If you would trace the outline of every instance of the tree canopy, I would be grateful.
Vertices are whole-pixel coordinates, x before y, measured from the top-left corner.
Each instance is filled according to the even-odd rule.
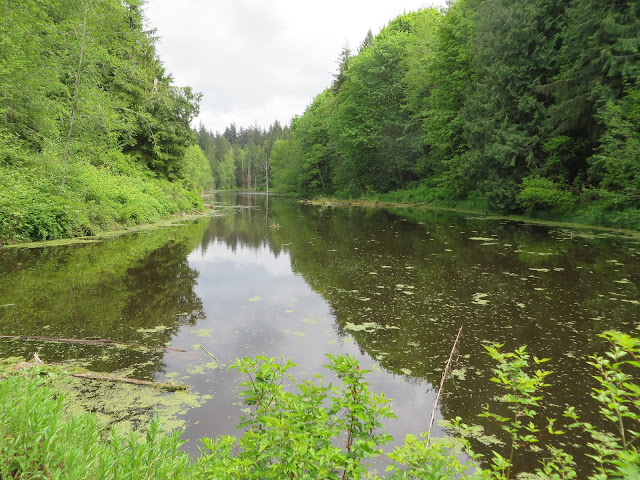
[[[596,2],[548,0],[458,0],[442,10],[427,8],[394,18],[377,36],[368,35],[355,56],[346,47],[340,54],[333,84],[314,99],[304,113],[292,122],[290,147],[279,146],[279,161],[272,165],[275,187],[300,194],[353,197],[382,195],[445,204],[463,204],[500,212],[560,217],[569,211],[588,222],[640,228],[640,84],[640,2]]]
[[[200,94],[187,87],[177,87],[157,56],[155,31],[146,31],[142,0],[6,0],[0,9],[0,241],[44,239],[90,233],[117,223],[150,221],[184,208],[188,209],[198,205],[198,200],[183,189],[212,188],[211,175],[193,170],[199,155],[187,150],[197,142],[190,123],[198,113]]]

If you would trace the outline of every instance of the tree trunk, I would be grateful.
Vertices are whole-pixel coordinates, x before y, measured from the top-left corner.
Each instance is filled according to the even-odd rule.
[[[74,83],[74,89],[68,128],[64,158],[64,164],[68,163],[69,154],[74,125],[79,99],[79,93],[80,81],[85,52],[87,27],[88,5],[87,0],[82,1],[83,9],[83,18],[80,45],[80,49]]]
[[[268,195],[269,191],[269,167],[268,169],[269,163],[269,158],[267,154],[265,154],[265,166],[266,186],[266,192]]]

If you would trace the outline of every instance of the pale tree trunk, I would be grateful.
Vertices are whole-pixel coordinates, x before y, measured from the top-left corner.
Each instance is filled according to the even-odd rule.
[[[266,186],[266,192],[268,195],[269,191],[269,167],[268,169],[269,163],[269,158],[267,154],[265,152],[265,166]]]
[[[244,173],[244,159],[241,155],[241,175],[242,187],[246,189],[246,185]]]
[[[77,111],[79,99],[79,93],[80,81],[84,59],[86,42],[88,10],[89,6],[87,0],[82,1],[83,10],[82,12],[83,16],[81,30],[80,49],[75,77],[73,97],[67,135],[64,162],[66,165],[68,162],[74,123]]]
[[[248,170],[247,174],[248,178],[248,187],[250,191],[252,188],[252,182],[251,167],[251,163],[252,163],[250,158],[248,158]]]

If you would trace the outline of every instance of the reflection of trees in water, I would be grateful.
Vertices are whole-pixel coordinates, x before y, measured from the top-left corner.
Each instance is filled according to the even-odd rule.
[[[597,408],[588,395],[593,384],[585,357],[603,348],[595,335],[610,327],[629,331],[634,327],[636,315],[633,305],[609,300],[613,283],[625,276],[631,283],[623,286],[629,299],[640,299],[638,262],[623,239],[579,239],[547,227],[496,220],[470,220],[449,212],[344,208],[318,208],[272,199],[268,214],[269,222],[281,225],[278,229],[270,228],[264,211],[239,209],[232,218],[213,220],[205,235],[209,241],[217,240],[231,247],[268,248],[277,255],[282,247],[290,253],[293,271],[303,276],[309,285],[327,300],[336,319],[334,328],[339,336],[352,335],[361,350],[379,361],[381,367],[394,374],[425,380],[436,386],[459,325],[465,328],[460,348],[459,377],[446,385],[449,392],[440,406],[444,418],[461,417],[474,424],[483,404],[494,403],[501,391],[490,381],[492,364],[483,347],[485,341],[504,343],[507,350],[526,344],[533,355],[552,358],[549,367],[556,371],[545,394],[549,402],[539,416],[561,417],[565,402],[580,406],[588,415]],[[383,326],[359,331],[347,328],[369,322]],[[486,293],[487,305],[473,303],[475,293]],[[609,261],[625,255],[629,261],[621,260],[617,273]],[[487,447],[477,446],[482,453],[491,454]],[[491,434],[501,431],[486,424]],[[586,444],[586,439],[574,438],[577,444]],[[253,204],[263,206],[258,197]]]
[[[122,312],[125,318],[136,319],[136,324],[143,328],[152,328],[158,325],[158,319],[165,319],[169,321],[167,325],[172,325],[172,330],[182,324],[194,325],[198,320],[205,317],[202,302],[194,293],[194,288],[198,276],[198,272],[190,268],[186,258],[191,249],[183,243],[171,242],[151,253],[143,262],[133,266],[128,270],[128,274],[125,278],[125,288],[132,294]]]
[[[202,251],[206,253],[208,247],[217,241],[229,248],[234,253],[241,247],[255,249],[265,248],[278,257],[282,250],[281,243],[277,241],[277,235],[279,228],[275,226],[273,218],[278,215],[267,204],[269,198],[265,195],[238,195],[238,199],[240,208],[234,208],[231,213],[214,219],[210,222],[204,233],[201,244]]]
[[[15,303],[15,308],[0,311],[3,329],[8,334],[44,335],[71,338],[110,338],[118,342],[148,346],[162,346],[169,341],[181,325],[192,324],[205,316],[201,300],[194,294],[197,272],[189,268],[186,256],[199,244],[205,222],[198,222],[190,225],[120,237],[95,244],[5,252],[0,257],[0,270],[5,272],[0,290],[0,304]],[[63,359],[92,358],[91,369],[110,371],[144,364],[136,374],[149,378],[162,368],[162,354],[112,348],[82,348],[66,345],[1,342],[0,355],[17,354],[28,355],[35,349],[40,349],[41,356],[48,361],[59,361]]]

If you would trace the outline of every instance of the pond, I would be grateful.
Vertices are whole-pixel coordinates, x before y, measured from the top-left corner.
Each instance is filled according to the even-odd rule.
[[[160,393],[171,421],[167,425],[185,428],[186,451],[198,453],[198,438],[233,433],[243,406],[238,402],[238,375],[226,369],[238,357],[260,355],[289,358],[298,364],[296,376],[322,373],[327,354],[353,354],[367,370],[373,390],[386,392],[399,419],[388,422],[388,430],[400,444],[406,434],[426,431],[442,372],[459,327],[463,328],[456,361],[439,407],[437,420],[461,416],[466,423],[481,423],[489,434],[501,435],[499,429],[484,419],[475,418],[487,403],[497,410],[498,387],[490,381],[492,361],[484,351],[488,342],[501,342],[507,350],[526,344],[531,354],[552,359],[545,366],[552,371],[540,417],[561,417],[566,404],[576,405],[588,420],[598,408],[589,395],[594,384],[586,358],[607,348],[597,334],[610,328],[635,333],[640,311],[640,239],[634,236],[565,227],[550,227],[440,210],[312,206],[270,195],[222,194],[215,198],[215,216],[161,229],[128,234],[88,244],[0,250],[0,335],[34,335],[65,338],[110,338],[125,347],[86,346],[5,338],[0,340],[0,357],[30,357],[36,350],[45,362],[70,362],[98,372],[112,372],[137,379],[185,383],[190,394]],[[133,429],[155,412],[152,401],[139,398],[141,386],[110,393],[84,383],[81,397],[108,421],[128,422]],[[570,438],[553,438],[588,468],[586,438],[571,433]],[[522,453],[522,468],[535,468],[536,457]],[[477,450],[488,455],[497,448],[477,442]]]

